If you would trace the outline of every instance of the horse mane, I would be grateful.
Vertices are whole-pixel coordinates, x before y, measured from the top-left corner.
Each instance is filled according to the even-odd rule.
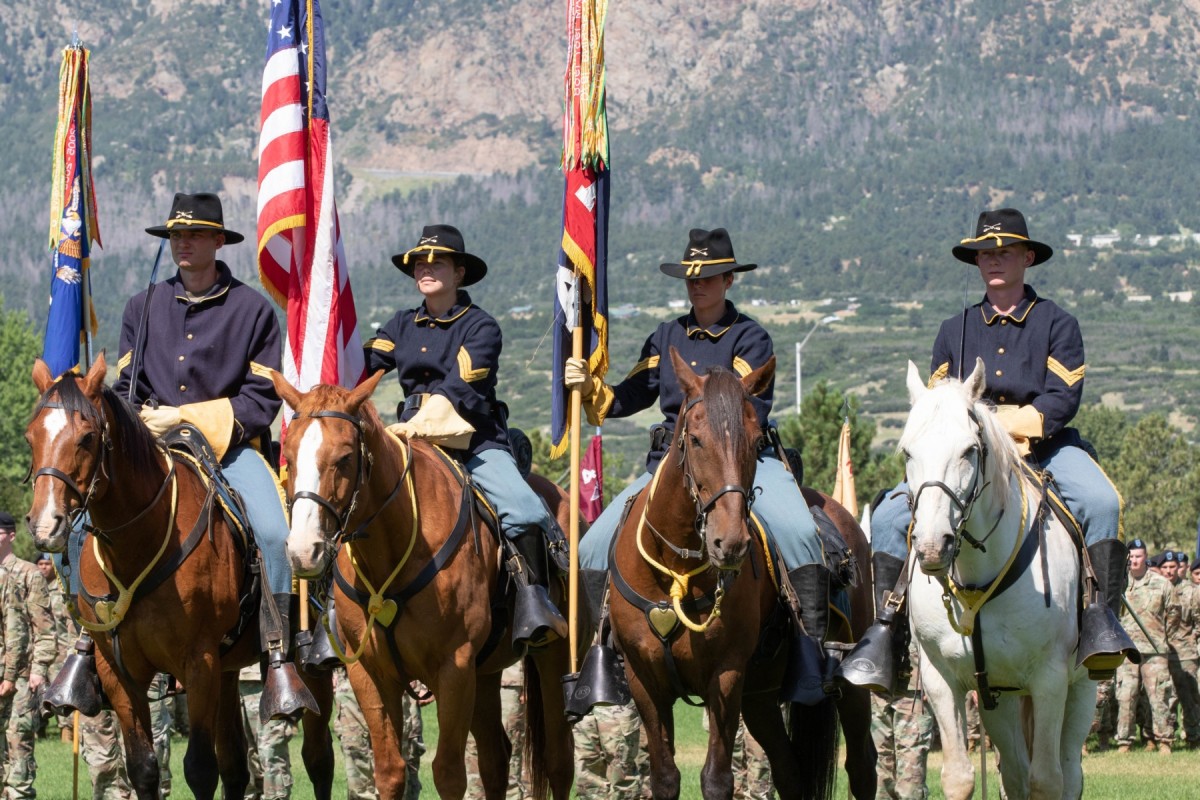
[[[710,367],[706,373],[707,379],[704,383],[702,397],[705,404],[710,428],[719,440],[726,441],[733,453],[740,453],[750,449],[750,442],[742,422],[743,408],[747,393],[740,379],[732,372],[721,367]]]
[[[919,408],[924,417],[917,419],[910,415],[897,447],[903,450],[916,440],[928,436],[944,435],[944,420],[957,414],[965,415],[968,409],[972,410],[979,424],[981,437],[988,450],[984,477],[989,503],[998,508],[1006,507],[1011,496],[1009,478],[1014,471],[1018,471],[1022,459],[1010,435],[999,422],[993,405],[983,401],[972,402],[965,385],[953,378],[937,383],[913,408],[914,413]],[[1027,480],[1025,475],[1019,474],[1021,480]]]
[[[161,468],[157,446],[153,437],[127,401],[106,385],[101,388],[102,400],[111,411],[111,419],[107,421],[113,441],[119,444],[121,451],[119,455],[134,473],[150,472]],[[67,373],[52,385],[39,400],[33,411],[34,418],[56,398],[58,403],[68,415],[78,414],[86,421],[98,427],[104,427],[106,423],[103,413],[86,396],[80,388],[81,377],[73,373]]]

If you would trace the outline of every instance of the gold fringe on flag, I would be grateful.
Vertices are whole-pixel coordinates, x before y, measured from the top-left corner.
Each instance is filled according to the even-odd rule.
[[[603,0],[592,2],[571,2],[568,6],[568,52],[570,66],[565,75],[564,95],[566,99],[562,169],[569,170],[581,165],[597,170],[607,168],[609,152],[605,99],[606,72],[604,50],[604,30],[608,1]]]

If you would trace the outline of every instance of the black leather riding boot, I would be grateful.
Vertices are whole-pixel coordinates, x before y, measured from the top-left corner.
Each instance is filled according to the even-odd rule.
[[[318,713],[316,701],[301,679],[292,659],[290,622],[293,617],[291,605],[297,598],[289,593],[273,594],[272,599],[264,598],[263,603],[265,614],[260,614],[260,637],[267,664],[263,691],[260,700],[260,720],[264,723],[270,719],[282,719],[297,720],[305,709]],[[274,629],[269,611],[264,606],[272,600],[278,616],[279,630]]]
[[[820,703],[833,689],[832,680],[833,662],[825,656],[823,642],[828,631],[829,609],[830,571],[822,564],[811,564],[789,571],[788,580],[799,602],[799,615],[804,631],[794,630],[791,638],[788,664],[784,675],[781,696],[784,700],[809,705]]]
[[[1077,664],[1088,667],[1090,679],[1101,680],[1113,676],[1117,667],[1127,658],[1134,663],[1140,663],[1140,653],[1118,620],[1122,597],[1127,581],[1127,547],[1117,539],[1101,540],[1087,547],[1087,552],[1095,574],[1097,586],[1097,597],[1088,599],[1082,618]]]
[[[896,682],[896,660],[897,634],[902,641],[907,633],[907,615],[903,610],[897,611],[886,602],[900,576],[905,561],[885,553],[877,552],[872,555],[876,604],[876,620],[842,662],[834,674],[852,685],[864,686],[876,692],[891,692]]]
[[[551,600],[548,591],[549,575],[543,538],[539,529],[533,529],[511,540],[516,561],[514,572],[517,584],[517,595],[513,621],[512,642],[514,647],[539,646],[547,644],[557,638],[565,638],[569,632],[568,623],[559,610]]]

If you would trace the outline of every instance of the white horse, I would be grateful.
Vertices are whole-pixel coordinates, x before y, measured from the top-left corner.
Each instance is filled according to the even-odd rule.
[[[978,688],[983,725],[998,750],[1002,782],[1008,798],[1080,798],[1084,787],[1080,755],[1094,712],[1096,687],[1084,668],[1075,666],[1080,606],[1080,561],[1070,534],[1044,504],[1042,485],[1026,470],[1015,445],[990,406],[979,401],[985,388],[984,365],[980,359],[966,382],[947,380],[927,389],[910,361],[907,382],[912,408],[899,444],[905,455],[913,516],[911,535],[909,610],[912,628],[924,654],[919,673],[941,732],[944,750],[942,789],[949,800],[972,797],[976,776],[967,752],[964,695]]]

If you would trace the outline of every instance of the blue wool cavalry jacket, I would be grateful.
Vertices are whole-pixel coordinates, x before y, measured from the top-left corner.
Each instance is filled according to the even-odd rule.
[[[1033,406],[1042,417],[1041,445],[1034,449],[1044,452],[1063,433],[1077,412],[1081,401],[1086,368],[1082,336],[1077,319],[1051,301],[1038,297],[1032,287],[1026,285],[1024,298],[1010,316],[1001,315],[985,299],[965,312],[943,321],[933,347],[930,384],[945,377],[965,377],[974,367],[976,357],[982,358],[986,372],[985,399],[999,405]]]
[[[279,327],[271,303],[255,289],[234,278],[225,262],[218,261],[218,281],[202,299],[189,299],[178,274],[155,287],[148,314],[143,353],[136,378],[131,373],[131,359],[147,291],[137,294],[125,305],[120,340],[119,374],[114,390],[125,397],[131,381],[135,381],[134,404],[141,405],[153,400],[162,405],[177,407],[221,399],[229,401],[234,419],[227,447],[251,442],[268,431],[282,404],[269,377],[268,369],[281,370],[281,344]]]
[[[380,369],[396,371],[407,399],[434,392],[446,396],[458,413],[475,428],[466,452],[470,454],[489,449],[508,449],[506,414],[496,397],[497,373],[502,345],[501,329],[495,319],[483,309],[473,305],[467,292],[459,289],[454,306],[444,316],[432,317],[424,306],[399,312],[363,345],[368,375]],[[420,406],[410,402],[397,407],[399,421],[407,421],[415,415]]]
[[[645,341],[638,363],[622,382],[611,388],[611,402],[602,401],[599,407],[589,412],[589,421],[599,425],[606,417],[626,417],[648,408],[657,400],[664,419],[660,426],[669,434],[664,438],[657,437],[647,456],[647,469],[652,472],[667,451],[684,398],[668,351],[672,345],[695,372],[702,374],[710,367],[724,367],[743,377],[766,363],[773,353],[773,344],[769,334],[759,323],[738,311],[732,302],[726,301],[726,312],[716,324],[708,328],[700,328],[692,313],[661,324]],[[766,389],[752,400],[761,426],[765,429],[772,405],[774,381]]]

